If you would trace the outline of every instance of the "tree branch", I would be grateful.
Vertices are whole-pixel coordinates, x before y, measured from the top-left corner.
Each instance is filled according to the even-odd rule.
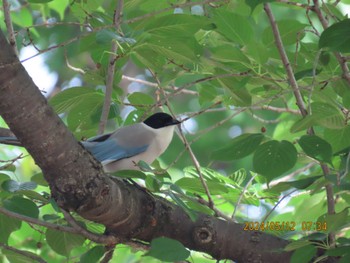
[[[9,37],[9,41],[12,48],[15,54],[18,56],[18,52],[17,48],[15,35],[11,19],[10,10],[10,5],[7,0],[3,0],[3,5],[5,20],[5,22]]]
[[[290,63],[284,48],[277,24],[274,17],[270,7],[269,3],[265,3],[264,6],[265,11],[269,19],[275,40],[276,45],[282,61],[284,66],[291,86],[299,109],[302,115],[302,116],[306,116],[307,114],[306,108],[301,94],[298,85],[294,76],[293,70]]]
[[[103,172],[101,166],[75,139],[52,109],[19,62],[0,30],[0,44],[3,52],[0,52],[0,67],[7,69],[0,71],[0,114],[13,132],[41,168],[46,179],[49,183],[52,195],[60,206],[69,211],[75,211],[84,218],[105,225],[108,233],[115,235],[124,240],[141,240],[145,242],[149,242],[156,237],[165,236],[179,241],[190,249],[206,252],[216,259],[230,259],[242,262],[247,262],[257,258],[265,262],[281,262],[290,258],[291,252],[273,253],[277,250],[284,248],[289,242],[265,233],[244,231],[242,225],[218,219],[214,217],[199,213],[196,220],[192,221],[182,208],[175,205],[142,189],[133,186],[122,180],[106,176]]]
[[[279,30],[269,4],[270,3],[265,3],[264,6],[265,11],[269,19],[271,25],[277,48],[279,52],[289,79],[294,95],[296,99],[296,102],[303,117],[305,117],[308,113],[305,107],[298,85],[294,76],[294,73],[290,64],[283,45]],[[334,195],[332,186],[329,182],[325,187],[327,196],[327,205],[329,214],[335,214],[335,208]],[[324,176],[329,175],[329,167],[325,164],[320,164],[323,171]],[[329,237],[331,246],[335,246],[335,234],[330,232]],[[313,128],[308,129],[308,134],[314,134]]]

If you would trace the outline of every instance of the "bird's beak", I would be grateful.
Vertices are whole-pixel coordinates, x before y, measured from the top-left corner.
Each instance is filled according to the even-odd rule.
[[[177,120],[178,119],[173,119],[172,124],[172,125],[176,125],[181,124],[181,121]]]

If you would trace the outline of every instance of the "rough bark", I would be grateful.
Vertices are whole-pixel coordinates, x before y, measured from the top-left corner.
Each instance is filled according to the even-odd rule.
[[[165,236],[178,240],[191,249],[205,252],[217,259],[231,259],[237,262],[288,262],[292,253],[283,252],[282,248],[289,242],[265,233],[244,231],[242,225],[222,220],[208,215],[198,214],[198,218],[193,222],[181,208],[159,197],[153,195],[144,190],[117,179],[111,178],[104,174],[99,163],[78,143],[49,105],[18,60],[4,36],[0,30],[0,113],[12,131],[26,148],[43,171],[44,175],[50,186],[52,194],[60,206],[66,209],[76,211],[85,218],[105,225],[109,233],[125,239],[137,238],[144,241],[149,241],[156,237]]]

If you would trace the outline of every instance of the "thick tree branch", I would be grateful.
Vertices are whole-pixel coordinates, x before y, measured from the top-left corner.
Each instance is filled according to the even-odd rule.
[[[33,83],[13,52],[2,33],[0,31],[0,45],[3,49],[0,53],[0,113],[12,131],[26,148],[41,168],[50,186],[52,194],[59,205],[67,210],[75,211],[85,218],[105,225],[108,233],[114,235],[123,240],[131,240],[136,239],[148,242],[157,237],[164,236],[178,240],[190,249],[206,252],[217,259],[230,259],[240,262],[249,262],[255,260],[263,262],[278,262],[289,261],[292,252],[280,252],[289,242],[276,237],[260,232],[243,231],[243,225],[225,221],[200,213],[194,223],[183,209],[159,197],[151,195],[148,191],[137,188],[124,181],[106,176],[102,171],[101,165],[80,145],[76,141]]]

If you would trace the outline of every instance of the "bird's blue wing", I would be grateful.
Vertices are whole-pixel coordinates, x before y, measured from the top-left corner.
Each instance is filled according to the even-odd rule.
[[[143,145],[139,147],[124,147],[118,144],[118,142],[109,136],[105,135],[103,139],[100,137],[96,140],[91,141],[91,140],[86,141],[82,142],[83,146],[99,161],[103,164],[107,164],[122,159],[131,157],[146,151],[149,145]]]

